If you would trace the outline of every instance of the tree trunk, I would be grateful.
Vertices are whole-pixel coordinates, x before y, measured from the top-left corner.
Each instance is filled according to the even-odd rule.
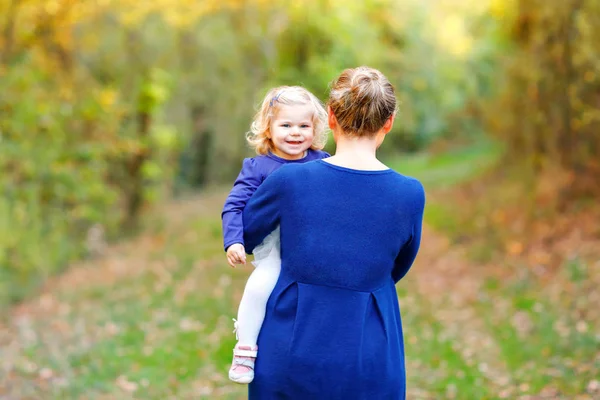
[[[18,0],[13,0],[9,2],[7,13],[5,17],[5,24],[2,33],[4,45],[4,49],[0,54],[0,63],[4,64],[8,64],[12,57],[12,52],[14,41],[15,26],[18,4]]]
[[[195,186],[202,186],[207,183],[210,161],[210,157],[214,136],[212,130],[207,128],[204,120],[205,114],[204,109],[199,106],[193,106],[191,109],[191,116],[194,129],[192,142],[193,148],[193,165],[192,184]]]
[[[127,202],[127,220],[126,222],[128,226],[136,226],[138,217],[144,201],[143,195],[144,193],[144,185],[142,172],[142,168],[146,160],[148,160],[150,153],[148,148],[144,147],[133,156],[129,163],[128,170],[129,186]],[[140,110],[138,113],[138,137],[141,142],[145,142],[149,135],[151,124],[151,115],[146,111]]]

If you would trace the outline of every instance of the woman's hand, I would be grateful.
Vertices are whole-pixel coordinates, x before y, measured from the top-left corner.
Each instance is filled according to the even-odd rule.
[[[228,262],[231,267],[235,268],[235,264],[246,264],[246,257],[245,248],[241,243],[237,243],[228,247],[227,252],[227,258]]]

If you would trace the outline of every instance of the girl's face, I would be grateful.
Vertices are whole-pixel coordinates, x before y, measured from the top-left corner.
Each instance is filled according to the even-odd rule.
[[[314,126],[313,121],[314,109],[311,104],[297,105],[284,105],[280,104],[275,114],[272,119],[270,129],[270,137],[273,143],[274,147],[273,153],[282,158],[290,160],[297,160],[303,158],[305,153],[312,145],[314,137]]]

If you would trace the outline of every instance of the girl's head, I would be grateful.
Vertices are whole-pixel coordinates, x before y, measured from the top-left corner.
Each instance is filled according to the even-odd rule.
[[[330,113],[330,119],[334,118],[334,123],[345,136],[373,138],[384,129],[386,134],[391,128],[396,111],[396,99],[393,87],[387,78],[378,70],[364,66],[344,70],[340,76],[332,82],[328,105]]]
[[[310,148],[318,150],[323,148],[327,140],[326,122],[327,114],[322,104],[314,95],[304,88],[297,86],[282,86],[269,90],[251,126],[251,130],[247,136],[248,143],[253,147],[258,154],[265,155],[270,151],[283,158],[290,159],[299,159],[303,157],[306,150]]]

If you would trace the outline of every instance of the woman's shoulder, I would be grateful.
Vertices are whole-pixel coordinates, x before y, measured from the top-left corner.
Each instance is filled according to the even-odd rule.
[[[304,162],[295,162],[283,164],[275,173],[283,175],[302,175],[313,169],[318,168],[318,165],[321,163],[320,158],[312,158],[310,159],[305,159]]]
[[[395,180],[397,184],[391,185],[391,188],[397,196],[399,198],[412,204],[415,208],[423,210],[426,198],[425,189],[422,183],[417,178],[405,175],[395,171],[392,175],[394,180]]]
[[[294,182],[304,181],[315,174],[310,172],[319,162],[318,159],[301,163],[288,163],[280,165],[280,167],[267,176],[267,180],[271,181],[272,183],[282,185],[282,187],[287,187]]]
[[[417,178],[410,176],[402,174],[399,172],[394,170],[395,173],[393,175],[397,181],[401,183],[405,186],[409,187],[417,191],[424,191],[424,188],[422,184]]]

